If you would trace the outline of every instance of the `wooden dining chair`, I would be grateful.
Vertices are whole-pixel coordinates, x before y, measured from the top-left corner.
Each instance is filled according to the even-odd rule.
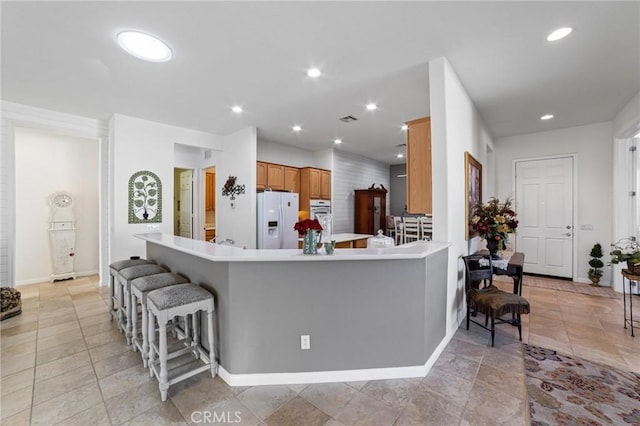
[[[494,346],[496,324],[509,323],[517,325],[520,339],[522,342],[521,315],[530,313],[530,303],[523,297],[513,293],[502,291],[493,285],[493,266],[489,256],[477,255],[463,256],[465,267],[465,285],[467,309],[466,329],[469,330],[470,321],[491,332],[491,346]],[[485,320],[484,324],[471,318],[473,312],[485,314]],[[485,288],[479,288],[479,283],[485,281]],[[510,319],[502,319],[506,314],[510,314]],[[489,327],[487,326],[489,319],[491,323]]]
[[[426,215],[419,218],[420,228],[420,239],[426,239],[431,240],[433,231],[433,222],[432,215]]]
[[[420,232],[420,225],[418,217],[403,217],[404,244],[412,241],[416,241],[421,239]]]

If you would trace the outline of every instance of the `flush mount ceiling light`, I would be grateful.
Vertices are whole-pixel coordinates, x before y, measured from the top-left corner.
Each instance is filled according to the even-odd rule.
[[[235,105],[237,106],[234,106],[230,109],[235,113],[239,113],[243,112],[243,110],[241,106]]]
[[[401,130],[404,131],[408,130],[408,126],[407,124],[403,124],[401,127]]]
[[[320,76],[321,75],[321,71],[317,68],[311,68],[307,71],[307,75],[312,78],[316,78]]]
[[[401,153],[398,153],[397,156],[397,158],[402,158],[405,156]]]
[[[554,116],[553,114],[547,114],[540,117],[541,120],[549,120],[555,117]]]
[[[572,32],[572,28],[570,27],[564,27],[556,30],[549,34],[547,38],[547,41],[556,41],[561,39],[567,36]]]
[[[338,145],[342,143],[342,140],[338,138],[337,138],[333,140],[334,144]]]
[[[121,48],[131,55],[147,61],[156,62],[164,62],[168,61],[173,57],[173,53],[167,44],[153,36],[139,32],[133,31],[125,31],[117,34],[117,41]]]
[[[300,132],[302,130],[301,126],[297,125],[293,125],[295,126],[292,126],[292,130],[295,132]]]
[[[366,109],[370,111],[372,111],[377,109],[377,105],[374,103],[370,103],[366,105]]]

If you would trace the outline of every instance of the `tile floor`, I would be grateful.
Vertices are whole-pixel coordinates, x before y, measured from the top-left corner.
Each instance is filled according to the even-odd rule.
[[[460,328],[426,378],[284,386],[230,387],[218,378],[214,379],[204,373],[171,388],[169,401],[161,403],[157,383],[144,371],[138,354],[126,349],[124,339],[109,319],[106,307],[107,289],[97,287],[97,276],[52,284],[46,283],[19,287],[23,297],[23,314],[1,322],[1,424],[6,425],[155,425],[166,424],[321,425],[406,425],[529,424],[521,346],[515,338],[518,330],[508,325],[499,325],[495,348],[488,347],[489,333],[472,324],[470,331]],[[622,326],[622,300],[525,286],[522,293],[532,304],[532,314],[523,317],[523,341],[556,349],[628,370],[640,371],[640,337],[632,338]]]

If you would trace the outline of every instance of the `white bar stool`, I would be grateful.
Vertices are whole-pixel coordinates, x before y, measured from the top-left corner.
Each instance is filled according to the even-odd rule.
[[[125,268],[147,264],[153,264],[153,262],[145,259],[141,259],[136,257],[131,258],[126,260],[122,260],[114,262],[109,265],[110,270],[109,293],[109,312],[112,320],[116,318],[118,311],[116,307],[120,305],[116,295],[115,282],[119,271]]]
[[[145,276],[168,272],[167,270],[156,264],[144,264],[125,268],[119,271],[117,278],[119,283],[118,290],[119,301],[118,312],[118,325],[125,333],[127,346],[131,345],[132,327],[132,316],[138,312],[133,312],[133,307],[130,300],[130,284],[134,279]]]
[[[137,302],[139,299],[141,306],[142,327],[141,328],[142,340],[138,337],[137,324],[137,315],[133,314],[132,321],[132,341],[134,351],[139,348],[143,361],[144,368],[148,367],[149,340],[148,339],[148,320],[147,297],[149,292],[172,285],[188,283],[188,281],[185,277],[169,272],[137,278],[131,282],[131,302],[134,314],[137,310]]]
[[[149,319],[148,323],[149,345],[149,362],[150,374],[158,379],[162,402],[166,401],[168,396],[168,389],[172,385],[209,369],[213,378],[217,375],[216,346],[214,339],[213,321],[214,311],[214,298],[212,294],[195,284],[188,283],[175,285],[148,292],[147,303]],[[199,337],[199,321],[194,320],[193,339],[189,347],[170,352],[167,341],[167,324],[174,316],[184,316],[193,315],[195,319],[200,311],[207,311],[207,337],[210,349],[206,351],[200,346]],[[196,365],[186,364],[169,371],[168,366],[168,360],[190,352],[196,357],[192,362]],[[155,345],[155,322],[157,318],[158,323],[159,345]],[[199,360],[205,364],[196,366]],[[156,355],[160,358],[156,362]]]

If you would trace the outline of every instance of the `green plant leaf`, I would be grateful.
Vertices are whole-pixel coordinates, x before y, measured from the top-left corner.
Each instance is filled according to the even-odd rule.
[[[147,200],[148,205],[153,206],[157,205],[156,204],[156,200],[155,198],[151,198]]]
[[[141,182],[135,182],[134,185],[136,189],[140,190],[144,188],[144,184]]]
[[[155,197],[157,193],[157,189],[149,189],[148,194],[149,196],[154,197]]]
[[[144,204],[142,200],[135,200],[134,203],[135,206],[139,208],[143,206],[143,204]]]

